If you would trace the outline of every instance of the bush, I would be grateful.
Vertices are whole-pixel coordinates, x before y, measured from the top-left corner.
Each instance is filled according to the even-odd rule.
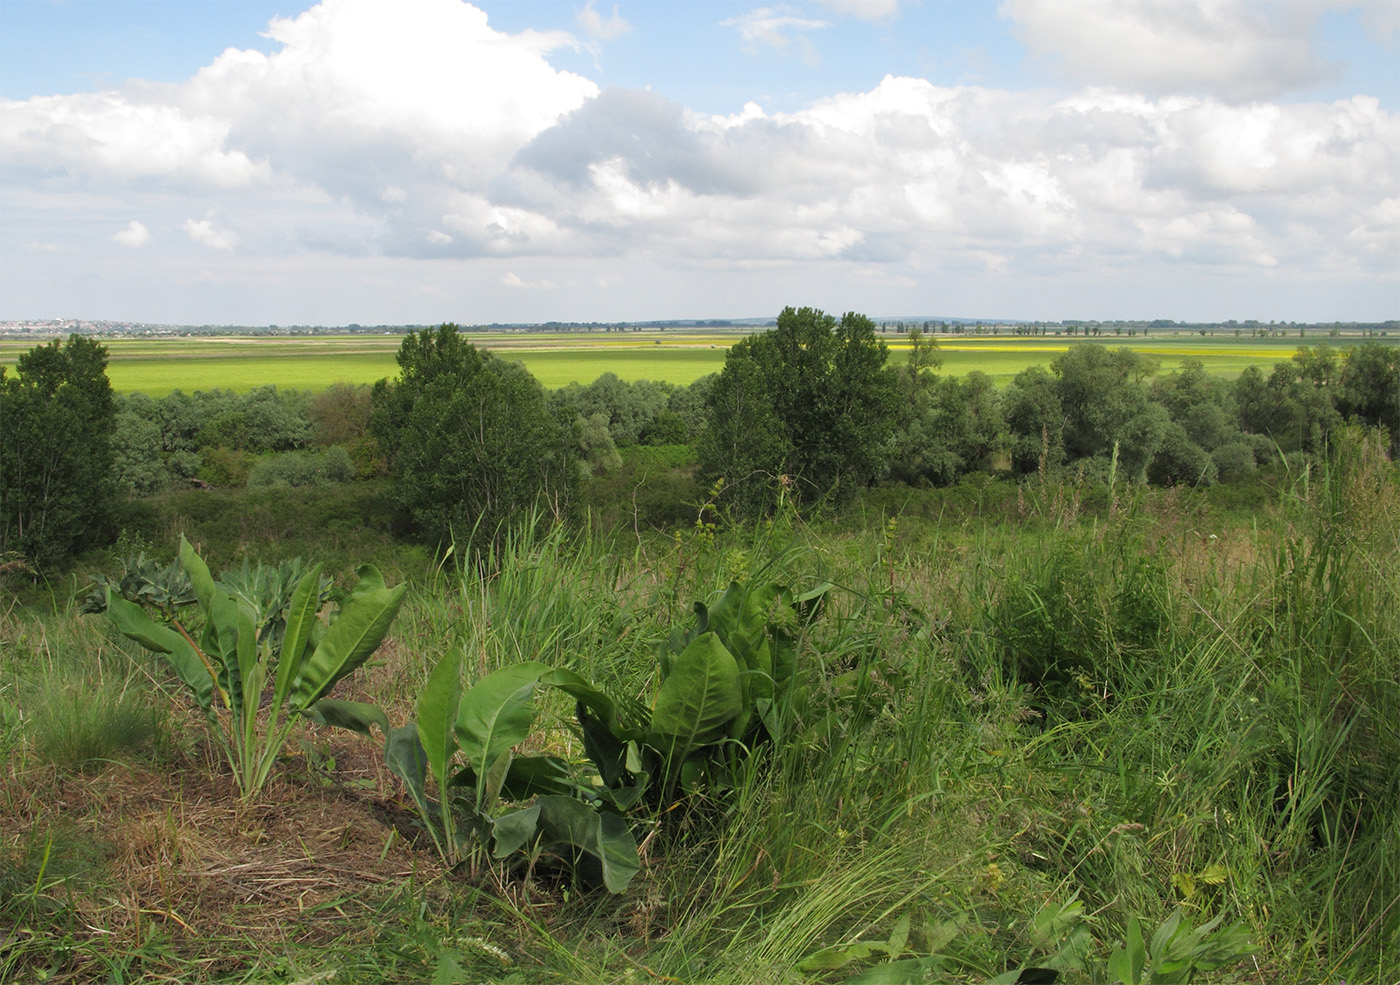
[[[1221,446],[1211,453],[1211,458],[1215,465],[1221,482],[1231,483],[1244,479],[1257,472],[1254,450],[1248,442],[1239,440]]]
[[[203,463],[198,472],[198,477],[207,484],[218,487],[242,487],[246,485],[256,460],[249,452],[218,446],[205,449],[202,457]]]
[[[106,684],[79,690],[58,686],[47,687],[34,705],[27,727],[30,743],[39,758],[64,768],[83,769],[97,767],[126,756],[148,754],[157,748],[164,731],[164,720],[147,698],[134,691],[120,690]]]
[[[259,461],[251,470],[247,478],[249,488],[268,487],[284,487],[321,486],[352,481],[356,476],[355,467],[346,449],[340,446],[332,446],[322,453],[302,452],[287,452]]]

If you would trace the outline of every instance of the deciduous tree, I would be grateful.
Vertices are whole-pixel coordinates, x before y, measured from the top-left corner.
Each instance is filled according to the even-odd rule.
[[[887,365],[888,352],[869,317],[851,312],[838,320],[816,308],[784,308],[773,331],[751,336],[732,347],[710,394],[708,427],[700,449],[701,472],[708,478],[724,477],[734,487],[744,509],[751,511],[773,502],[777,483],[786,482],[800,501],[811,502],[827,497],[842,499],[879,476],[887,463],[896,416],[897,388],[895,371]]]
[[[110,534],[113,397],[106,374],[107,350],[95,341],[75,335],[66,341],[35,348],[19,357],[13,377],[0,366],[0,553],[16,552],[39,568],[57,564],[82,549],[103,543]]]
[[[473,536],[494,537],[538,507],[562,516],[570,510],[578,477],[569,451],[572,435],[547,409],[543,388],[523,367],[479,351],[459,335],[456,325],[447,324],[406,337],[396,357],[401,371],[398,381],[382,380],[374,386],[371,426],[386,453],[396,499],[429,542],[441,545]]]

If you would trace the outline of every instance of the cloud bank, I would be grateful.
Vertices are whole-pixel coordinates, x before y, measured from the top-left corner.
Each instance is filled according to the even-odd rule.
[[[270,23],[275,53],[229,49],[187,82],[4,103],[0,108],[0,156],[18,213],[36,220],[81,200],[142,201],[144,221],[229,256],[508,261],[489,281],[516,291],[568,284],[554,269],[636,260],[663,269],[720,271],[823,262],[909,286],[925,276],[965,270],[1002,278],[1195,269],[1221,276],[1338,277],[1393,282],[1400,250],[1400,124],[1368,95],[1322,104],[1263,101],[1329,72],[1305,47],[1309,15],[1223,3],[1145,0],[1131,5],[1084,0],[1071,20],[1054,0],[1009,0],[1003,7],[1033,51],[1060,59],[1076,86],[1058,92],[939,86],[920,78],[889,76],[868,91],[832,95],[793,113],[769,113],[753,102],[733,115],[705,116],[648,90],[607,89],[550,65],[549,53],[577,42],[561,34],[498,32],[480,10],[455,0],[417,0],[392,6],[366,0],[327,0],[297,17]],[[827,23],[766,7],[731,25],[753,44],[782,46]],[[615,9],[607,18],[588,3],[579,21],[594,38],[611,38],[627,28]],[[894,17],[894,2],[832,3],[859,17]],[[148,226],[135,222],[107,240],[130,248],[153,243]]]

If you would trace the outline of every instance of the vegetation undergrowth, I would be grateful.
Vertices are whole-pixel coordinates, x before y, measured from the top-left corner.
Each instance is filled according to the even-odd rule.
[[[708,508],[673,538],[571,531],[547,521],[414,574],[390,639],[334,697],[379,704],[390,723],[410,722],[432,669],[459,651],[463,687],[531,660],[647,705],[671,631],[694,623],[693,600],[713,606],[730,583],[832,584],[821,616],[794,634],[794,678],[781,742],[735,763],[723,782],[677,788],[632,827],[639,868],[620,895],[595,892],[569,868],[483,857],[476,869],[444,865],[399,779],[384,765],[381,743],[298,720],[261,795],[245,802],[167,668],[57,596],[48,611],[8,606],[0,622],[0,979],[401,982],[677,981],[702,983],[983,982],[1394,982],[1400,970],[1400,476],[1373,437],[1339,433],[1324,465],[1297,470],[1247,514],[1186,493],[1035,478],[1018,490],[976,492],[985,507],[887,513],[811,526],[786,509],[754,525],[731,524]],[[49,751],[44,715],[56,693],[139,694],[154,718],[151,741],[111,746],[81,765]],[[574,696],[549,688],[535,696],[534,728],[515,753],[584,766]]]

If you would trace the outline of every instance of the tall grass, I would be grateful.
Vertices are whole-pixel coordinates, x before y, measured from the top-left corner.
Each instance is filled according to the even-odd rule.
[[[1199,981],[1400,981],[1400,474],[1372,440],[1344,434],[1326,466],[1298,476],[1250,520],[1221,519],[1204,499],[1159,492],[1030,489],[1019,522],[1008,524],[1006,496],[992,510],[812,528],[787,512],[757,529],[700,522],[671,539],[631,537],[624,552],[600,536],[539,523],[477,553],[455,555],[417,583],[365,697],[389,705],[398,725],[428,670],[449,647],[462,646],[471,678],[526,658],[570,668],[620,695],[647,695],[665,637],[733,578],[835,583],[822,616],[799,638],[798,681],[781,740],[751,759],[731,792],[696,797],[637,824],[645,867],[624,896],[601,898],[541,875],[498,869],[494,881],[470,886],[459,873],[399,886],[374,899],[372,926],[354,932],[353,954],[296,952],[291,959],[254,951],[239,974],[286,965],[347,980],[681,981],[713,983],[836,982],[892,953],[942,955],[941,980],[976,983],[1028,962],[1060,968],[1063,982],[1105,981],[1105,960],[1136,917],[1149,927],[1183,910],[1197,926],[1216,916],[1244,922],[1258,949],[1248,960]],[[23,688],[36,681],[9,646],[0,658],[0,746]],[[1038,913],[1079,901],[1088,944],[1047,933]],[[540,742],[583,761],[566,701]],[[856,955],[830,972],[803,961],[819,953]],[[49,660],[56,680],[72,680],[77,663]],[[504,971],[482,940],[510,952],[513,971]],[[849,948],[880,941],[886,952]]]

